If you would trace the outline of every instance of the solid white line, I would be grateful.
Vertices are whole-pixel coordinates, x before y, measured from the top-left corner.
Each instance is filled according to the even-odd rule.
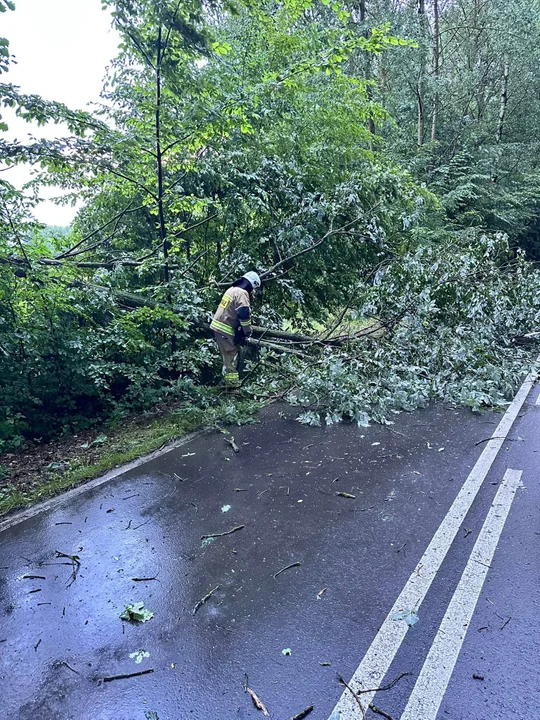
[[[404,621],[395,621],[391,619],[392,614],[405,610],[418,609],[429,589],[476,496],[536,379],[536,370],[528,375],[488,442],[416,567],[390,611],[349,683],[354,692],[379,686],[395,657],[409,628]],[[358,704],[346,688],[331,714],[342,720],[357,720],[359,708]],[[363,693],[360,697],[365,711],[376,693]]]
[[[449,605],[402,716],[400,720],[435,720],[463,643],[494,554],[518,487],[520,487],[522,472],[508,469],[481,530],[461,579]]]
[[[0,533],[22,522],[65,503],[78,496],[142,465],[166,454],[173,450],[183,446],[197,438],[210,433],[212,429],[205,429],[197,430],[173,441],[164,447],[141,456],[132,461],[112,469],[103,475],[39,504],[18,512],[0,522]]]
[[[536,400],[535,404],[536,406],[540,406],[540,392]]]

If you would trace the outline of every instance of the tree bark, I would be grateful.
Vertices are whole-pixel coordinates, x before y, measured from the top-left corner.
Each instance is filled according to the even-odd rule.
[[[169,251],[165,219],[164,214],[163,191],[163,160],[161,142],[161,102],[162,80],[162,25],[160,21],[158,30],[156,60],[156,98],[155,121],[156,156],[158,193],[157,200],[158,207],[159,233],[163,251],[164,261],[164,280],[167,285],[170,279],[169,266]]]
[[[433,109],[431,135],[431,141],[434,142],[437,136],[438,109],[439,100],[438,87],[438,83],[440,71],[440,42],[439,19],[439,7],[438,0],[433,0],[434,25],[433,64],[433,76],[436,90],[435,91]]]
[[[508,99],[508,89],[509,67],[509,61],[508,56],[505,56],[501,91],[499,115],[496,140],[499,144],[501,141],[503,136],[504,124],[506,114]]]

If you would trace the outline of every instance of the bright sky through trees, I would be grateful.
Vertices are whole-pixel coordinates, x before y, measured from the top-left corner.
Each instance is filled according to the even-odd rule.
[[[91,102],[98,101],[106,66],[116,54],[118,36],[110,27],[109,13],[102,11],[100,0],[16,0],[16,11],[2,14],[2,35],[9,37],[11,53],[15,56],[16,62],[1,80],[20,86],[22,92],[38,94],[47,99],[60,101],[75,109],[83,109]],[[42,129],[17,118],[6,110],[4,114],[9,126],[8,138],[26,141],[29,133],[37,137],[53,138],[64,133],[65,129],[57,124]],[[58,206],[50,202],[43,202],[36,210],[36,216],[40,221],[53,225],[65,225],[70,223],[75,213],[75,208]],[[14,184],[19,186],[30,179],[29,169],[23,165],[6,172],[4,177]],[[42,191],[42,197],[50,197],[57,194],[53,189]]]

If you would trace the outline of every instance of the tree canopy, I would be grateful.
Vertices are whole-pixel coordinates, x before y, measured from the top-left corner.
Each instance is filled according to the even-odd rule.
[[[312,342],[307,355],[262,347],[259,360],[250,364],[246,390],[256,398],[278,393],[304,408],[299,419],[315,424],[349,418],[362,425],[439,398],[479,408],[503,404],[517,382],[529,350],[514,340],[537,328],[540,310],[536,262],[540,257],[538,139],[540,3],[521,0],[359,0],[311,0],[203,2],[196,0],[103,0],[122,41],[102,90],[102,104],[96,112],[79,111],[0,82],[0,104],[37,123],[65,123],[69,136],[23,143],[0,140],[0,164],[31,163],[39,172],[26,189],[17,190],[0,177],[0,449],[13,447],[24,438],[42,438],[174,398],[195,404],[220,377],[219,360],[204,328],[224,288],[241,273],[255,268],[264,279],[264,297],[256,312],[259,326],[316,336],[319,341],[340,337],[340,343]],[[37,189],[46,184],[84,202],[69,230],[45,228],[33,218]],[[0,39],[0,73],[9,75],[9,43]],[[9,0],[0,0],[0,11],[17,11]],[[357,334],[372,323],[378,332]]]

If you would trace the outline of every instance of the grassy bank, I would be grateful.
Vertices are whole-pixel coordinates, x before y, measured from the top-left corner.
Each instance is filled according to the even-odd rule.
[[[261,405],[252,401],[216,395],[214,407],[208,408],[184,405],[160,407],[149,413],[111,422],[97,429],[64,437],[53,443],[38,445],[28,445],[18,451],[0,456],[0,516],[42,501],[99,476],[111,469],[126,463],[161,447],[201,427],[208,426],[223,426],[253,422]]]

